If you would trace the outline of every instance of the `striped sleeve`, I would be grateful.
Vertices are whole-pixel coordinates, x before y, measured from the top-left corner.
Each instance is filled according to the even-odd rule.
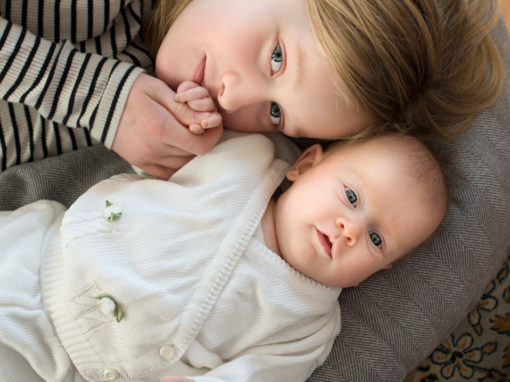
[[[61,0],[57,2],[45,2],[41,0],[0,0],[0,172],[11,166],[56,155],[99,142],[111,148],[127,97],[135,79],[144,70],[153,71],[153,61],[145,48],[139,33],[142,22],[150,11],[154,0],[112,0],[103,2],[85,2],[78,0]]]
[[[93,138],[109,147],[112,145],[115,129],[118,124],[126,98],[132,83],[142,69],[132,64],[90,53],[81,53],[68,41],[53,43],[32,34],[27,29],[0,18],[0,61],[5,62],[0,72],[0,98],[10,103],[19,103],[35,108],[43,118],[70,127],[83,127],[88,129]]]

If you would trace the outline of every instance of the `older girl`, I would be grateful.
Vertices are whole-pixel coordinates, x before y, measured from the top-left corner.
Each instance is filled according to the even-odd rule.
[[[420,135],[440,134],[448,137],[463,129],[477,113],[495,100],[501,87],[502,68],[499,56],[488,34],[498,15],[498,1],[374,0],[308,0],[276,2],[239,0],[167,0],[158,2],[147,25],[146,40],[156,59],[157,79],[143,73],[138,66],[149,67],[150,63],[137,34],[152,2],[139,0],[105,2],[104,7],[65,0],[53,5],[32,0],[17,2],[0,0],[0,141],[2,170],[13,165],[57,154],[99,141],[114,150],[131,163],[158,177],[167,177],[196,154],[207,152],[219,139],[221,128],[209,128],[203,135],[195,135],[187,127],[196,123],[210,127],[221,127],[220,112],[226,127],[238,130],[263,131],[278,129],[288,135],[330,139],[366,135],[393,128],[408,130]],[[215,102],[204,111],[183,108],[174,99],[176,86],[189,79],[203,85]]]

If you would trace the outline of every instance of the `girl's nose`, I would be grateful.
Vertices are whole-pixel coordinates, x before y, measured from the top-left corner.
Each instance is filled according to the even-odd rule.
[[[238,71],[226,71],[221,77],[221,81],[218,96],[218,102],[221,108],[227,112],[234,112],[244,107],[263,102],[268,102],[268,99],[264,100],[265,96],[264,85],[261,80],[257,79],[255,75],[242,74]]]
[[[357,242],[362,231],[361,224],[357,222],[343,218],[336,218],[335,224],[339,231],[339,237],[345,239],[347,246],[354,246]]]

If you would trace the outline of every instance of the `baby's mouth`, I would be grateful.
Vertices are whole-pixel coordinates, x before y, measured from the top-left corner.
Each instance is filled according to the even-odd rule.
[[[318,234],[319,241],[326,254],[331,258],[332,258],[332,244],[328,236],[323,233],[316,228],[317,236]]]

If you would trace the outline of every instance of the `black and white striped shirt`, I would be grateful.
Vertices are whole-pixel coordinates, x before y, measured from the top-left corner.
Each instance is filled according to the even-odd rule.
[[[99,142],[110,148],[132,83],[143,70],[152,68],[153,61],[144,47],[140,34],[142,20],[148,15],[154,0],[0,0],[0,172],[11,166],[59,154]]]

